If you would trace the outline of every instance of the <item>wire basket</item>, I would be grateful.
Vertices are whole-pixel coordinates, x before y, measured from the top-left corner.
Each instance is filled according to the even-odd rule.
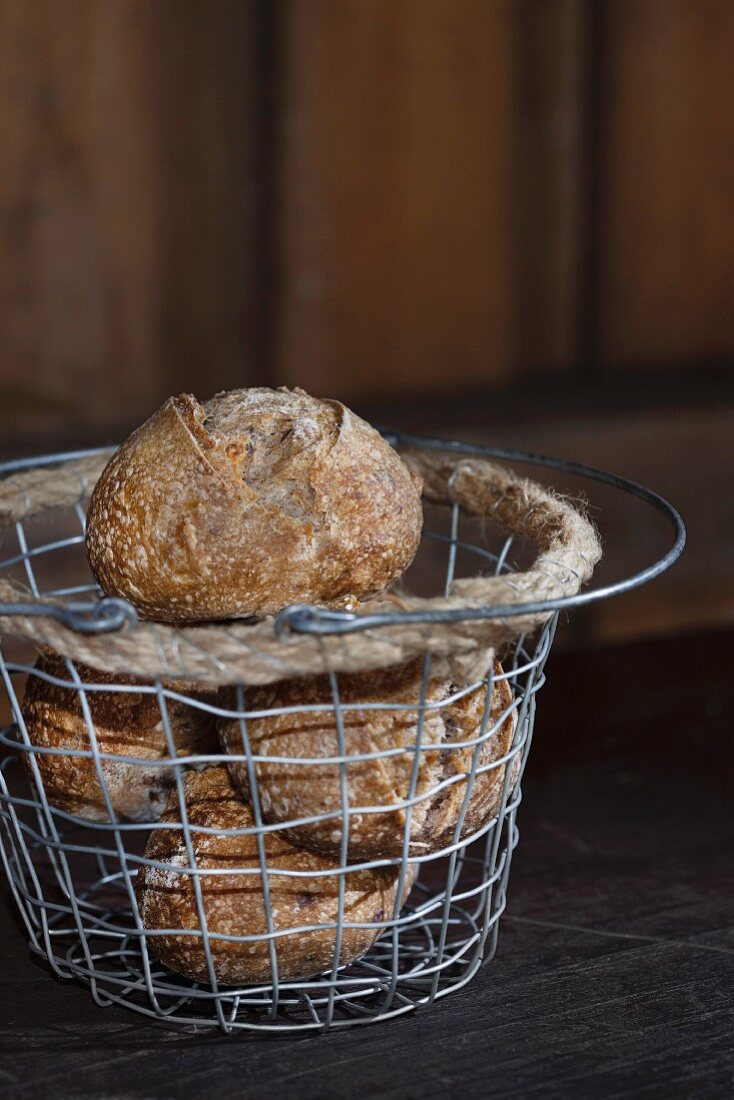
[[[103,598],[91,579],[84,552],[85,501],[110,452],[95,451],[30,459],[0,466],[0,523],[5,548],[0,563],[0,667],[12,721],[0,736],[7,750],[0,773],[2,861],[32,949],[60,977],[84,981],[100,1006],[115,1003],[173,1026],[241,1031],[295,1032],[363,1024],[402,1014],[460,989],[494,953],[517,833],[516,818],[540,689],[559,611],[634,588],[667,569],[681,553],[685,536],[680,515],[660,497],[632,482],[577,464],[485,447],[389,435],[426,480],[427,523],[413,575],[428,597],[398,592],[354,614],[293,606],[269,621],[177,628],[138,622],[131,606]],[[569,557],[594,530],[566,503],[493,463],[507,458],[600,481],[643,500],[667,516],[675,531],[671,550],[645,569],[613,585],[579,590],[593,567],[594,554]],[[154,756],[109,747],[99,709],[115,700],[153,715],[159,746]],[[75,743],[43,744],[33,732],[28,700],[46,693],[61,701],[83,732]],[[57,799],[53,777],[58,767],[86,770],[93,811]],[[199,816],[191,792],[212,784],[232,785],[232,817]],[[174,728],[183,713],[194,724],[229,731],[221,744],[182,751]],[[143,783],[149,807],[130,811],[130,798]],[[364,802],[378,775],[389,778],[380,796]],[[34,663],[43,646],[55,652],[57,664]],[[398,691],[389,669],[411,670]]]

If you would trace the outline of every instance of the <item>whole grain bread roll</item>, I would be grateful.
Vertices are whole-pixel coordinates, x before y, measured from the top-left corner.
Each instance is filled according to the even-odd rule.
[[[189,772],[184,779],[186,812],[191,827],[196,868],[203,869],[259,869],[257,874],[200,875],[203,905],[208,932],[227,936],[264,934],[268,932],[256,835],[232,835],[224,831],[255,826],[252,811],[232,786],[226,767],[215,767],[198,774]],[[279,980],[295,980],[309,977],[332,967],[338,911],[338,875],[292,877],[275,873],[279,870],[307,872],[328,871],[335,863],[321,856],[294,847],[275,832],[264,834],[268,889],[275,932],[290,933],[275,938]],[[182,829],[155,829],[149,838],[144,857],[166,864],[166,869],[142,865],[137,877],[136,892],[141,919],[145,930],[181,929],[183,933],[148,937],[148,947],[168,968],[198,982],[210,982],[202,936],[184,934],[201,930],[191,875],[181,869],[189,865]],[[344,876],[344,922],[376,922],[391,919],[399,876],[394,866],[350,872]],[[272,970],[267,940],[243,941],[216,938],[209,941],[217,981],[227,985],[246,985],[272,981]],[[340,956],[342,966],[362,956],[378,938],[381,929],[344,927]],[[168,823],[181,821],[178,800],[174,792],[161,821]],[[327,923],[332,927],[298,932],[299,925]],[[411,868],[403,895],[405,900],[415,877]],[[196,826],[223,830],[214,834],[197,832]]]
[[[91,669],[77,661],[76,668],[82,682],[126,686],[126,691],[90,691],[86,694],[100,752],[149,759],[150,765],[102,759],[101,766],[112,806],[117,817],[140,822],[159,820],[175,778],[173,767],[152,763],[169,756],[161,712],[156,695],[134,691],[140,681]],[[91,744],[79,694],[75,689],[55,685],[38,676],[29,676],[21,711],[32,745],[59,750],[90,750]],[[49,804],[86,820],[106,822],[109,818],[93,757],[34,753]],[[214,718],[207,712],[169,698],[166,706],[178,756],[218,753],[219,749]],[[39,672],[68,681],[70,677],[64,658],[47,649],[34,665]],[[169,681],[165,687],[210,703],[215,696],[182,681]],[[28,753],[24,755],[26,770],[32,775]]]
[[[403,853],[406,808],[389,808],[409,798],[418,725],[418,709],[348,710],[350,704],[396,704],[416,707],[420,700],[423,658],[386,669],[338,677],[346,755],[401,748],[409,751],[346,764],[349,807],[356,809],[349,818],[349,858],[392,857]],[[410,828],[410,855],[419,855],[437,851],[451,844],[466,792],[467,779],[447,780],[470,773],[475,746],[449,747],[479,737],[487,698],[484,686],[441,706],[456,690],[444,670],[429,678],[421,743],[431,747],[420,752]],[[267,822],[283,822],[341,810],[340,765],[300,762],[305,759],[340,756],[334,711],[299,711],[247,719],[246,732],[254,755],[296,758],[295,764],[266,759],[255,764],[262,813]],[[329,678],[315,677],[288,681],[247,691],[244,699],[248,711],[333,704]],[[487,728],[490,734],[480,748],[478,768],[486,767],[507,753],[514,739],[515,715],[507,679],[494,679]],[[505,764],[475,774],[461,834],[462,838],[478,830],[498,812],[505,775]],[[338,852],[343,831],[339,814],[322,821],[289,827],[284,832],[293,843],[324,853]],[[244,755],[239,720],[219,718],[218,725],[223,748],[230,754]],[[228,764],[235,784],[248,796],[248,779],[246,762]],[[224,709],[237,710],[235,691],[221,688],[218,703]],[[503,676],[502,666],[495,660],[494,677]],[[381,807],[381,812],[365,812],[366,807]]]
[[[106,594],[126,598],[144,617],[164,621],[194,621],[267,614],[297,602],[346,607],[383,589],[409,566],[419,544],[422,522],[420,484],[398,455],[374,429],[338,402],[313,398],[300,390],[253,388],[218,394],[202,406],[190,393],[171,398],[123,444],[109,462],[93,491],[88,513],[86,541],[90,567]]]

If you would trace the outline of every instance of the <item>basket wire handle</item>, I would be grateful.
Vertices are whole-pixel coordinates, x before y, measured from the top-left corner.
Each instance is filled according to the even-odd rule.
[[[393,598],[377,598],[353,613],[296,605],[260,622],[237,621],[179,626],[138,622],[118,604],[103,612],[99,621],[85,618],[85,609],[32,598],[26,589],[8,579],[0,579],[0,627],[110,673],[121,672],[147,678],[175,675],[214,684],[236,683],[267,684],[289,677],[385,667],[427,653],[448,658],[459,683],[473,675],[489,648],[499,646],[543,624],[555,610],[604,596],[642,582],[635,577],[602,590],[579,592],[601,554],[600,540],[591,522],[577,507],[540,485],[488,460],[491,449],[459,450],[459,444],[403,438],[401,452],[408,463],[424,480],[424,497],[494,521],[507,532],[527,536],[538,546],[538,556],[529,570],[508,575],[454,579],[447,596],[424,599],[401,595],[399,611]],[[50,471],[37,464],[22,474],[15,471],[0,484],[0,528],[52,506],[77,504],[95,481],[111,452],[74,455],[59,468]],[[654,568],[661,572],[681,551],[684,537],[680,531],[675,548]],[[81,614],[82,630],[68,626],[62,615]],[[619,482],[618,487],[656,498],[646,490]],[[117,614],[122,629],[114,630]]]

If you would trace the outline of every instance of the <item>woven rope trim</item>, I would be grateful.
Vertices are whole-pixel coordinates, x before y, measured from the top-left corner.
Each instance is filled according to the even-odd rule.
[[[402,623],[339,636],[276,634],[272,617],[254,624],[242,622],[181,626],[141,622],[132,630],[108,635],[81,635],[50,619],[22,616],[0,616],[0,628],[5,635],[20,636],[103,671],[132,674],[146,679],[179,678],[218,684],[236,683],[265,684],[296,676],[383,668],[426,653],[449,659],[456,681],[467,682],[482,674],[489,652],[547,622],[550,611],[539,614],[435,624]],[[399,597],[399,606],[406,611],[438,611],[512,605],[572,596],[589,580],[602,552],[599,537],[588,517],[566,499],[492,462],[412,448],[401,451],[408,465],[424,478],[424,498],[442,504],[457,504],[465,513],[490,519],[503,531],[531,539],[539,551],[533,565],[525,573],[454,580],[448,598]],[[0,482],[0,529],[54,507],[74,505],[89,493],[112,451],[59,465],[13,475]],[[44,603],[14,581],[0,578],[0,601]],[[396,612],[395,599],[381,598],[364,605],[365,613]]]

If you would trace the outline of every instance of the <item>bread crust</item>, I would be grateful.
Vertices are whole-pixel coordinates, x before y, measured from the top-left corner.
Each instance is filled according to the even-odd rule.
[[[338,911],[338,875],[292,877],[275,874],[275,870],[322,871],[334,866],[334,861],[292,846],[276,832],[264,834],[268,885],[274,931],[290,933],[275,938],[279,980],[302,980],[332,967],[336,933],[333,927],[301,932],[290,931],[304,925],[337,921]],[[190,825],[223,830],[214,834],[191,832],[197,869],[260,868],[255,835],[232,835],[224,831],[254,826],[252,811],[235,790],[225,767],[216,767],[199,774],[188,773],[184,780],[186,810]],[[157,829],[151,833],[144,856],[171,866],[165,870],[143,865],[138,873],[136,891],[141,919],[146,931],[166,928],[199,931],[200,925],[191,875],[180,869],[189,865],[181,829]],[[256,935],[268,933],[261,874],[241,875],[199,875],[208,931],[224,935]],[[399,875],[394,866],[346,873],[345,878],[344,921],[371,922],[391,919]],[[248,942],[211,938],[210,945],[217,981],[227,985],[251,985],[273,980],[267,939]],[[202,939],[198,935],[174,934],[148,937],[149,950],[169,968],[203,984],[210,981]],[[344,928],[339,962],[344,965],[362,956],[380,935],[380,929]],[[161,821],[180,822],[179,803],[174,791]],[[411,868],[404,897],[415,879]]]
[[[333,710],[305,711],[247,719],[246,729],[253,754],[296,758],[297,764],[264,760],[255,764],[260,802],[264,818],[270,822],[283,822],[342,809],[339,764],[300,763],[301,759],[339,756],[338,735]],[[483,685],[451,703],[425,710],[421,744],[437,747],[421,750],[410,829],[410,854],[419,855],[437,851],[451,844],[466,792],[466,777],[439,788],[440,784],[471,771],[474,745],[439,751],[438,747],[477,738],[481,731],[487,690]],[[349,808],[389,807],[408,799],[418,727],[418,710],[343,710],[346,754],[353,755],[403,747],[408,752],[346,764]],[[343,708],[355,703],[419,704],[424,664],[420,658],[380,671],[338,676],[339,694]],[[407,809],[397,808],[375,813],[350,813],[349,858],[369,859],[402,854]],[[246,706],[249,711],[333,703],[329,677],[311,677],[246,691]],[[481,746],[478,766],[487,766],[510,750],[516,725],[511,692],[506,679],[494,679],[487,730],[499,725]],[[460,836],[465,837],[482,827],[498,811],[505,775],[505,764],[476,774]],[[286,828],[285,834],[294,843],[325,853],[338,852],[342,834],[341,819],[338,815],[323,821]],[[219,718],[218,727],[223,750],[243,756],[242,734],[238,720]],[[455,692],[446,672],[442,670],[428,679],[427,704],[439,704]],[[247,797],[249,788],[246,763],[232,761],[229,766],[234,782]],[[218,703],[224,709],[237,709],[233,689],[221,688]],[[503,675],[500,663],[494,662],[494,677]]]
[[[315,399],[299,390],[255,388],[220,394],[202,406],[190,393],[169,399],[113,456],[95,485],[88,513],[86,543],[91,569],[106,594],[126,598],[144,617],[161,621],[198,621],[273,613],[292,603],[306,602],[329,606],[348,606],[383,589],[406,569],[418,548],[422,523],[420,482],[378,432],[338,402]]]
[[[119,692],[91,691],[86,694],[100,752],[150,759],[151,765],[103,760],[101,765],[112,806],[117,817],[141,822],[158,820],[165,807],[175,777],[173,768],[152,763],[169,756],[157,695],[133,691],[142,681],[94,670],[77,662],[76,667],[82,682],[127,686],[130,690]],[[78,691],[56,685],[36,676],[29,676],[21,711],[32,745],[60,750],[90,750],[91,744]],[[93,758],[88,757],[34,753],[48,801],[52,806],[87,820],[103,822],[110,820]],[[178,756],[217,753],[219,749],[213,715],[169,698],[167,709]],[[58,679],[71,679],[64,658],[46,649],[36,663],[35,668]],[[166,688],[212,703],[214,695],[183,681],[166,681]],[[23,756],[27,772],[32,775],[28,752]]]

